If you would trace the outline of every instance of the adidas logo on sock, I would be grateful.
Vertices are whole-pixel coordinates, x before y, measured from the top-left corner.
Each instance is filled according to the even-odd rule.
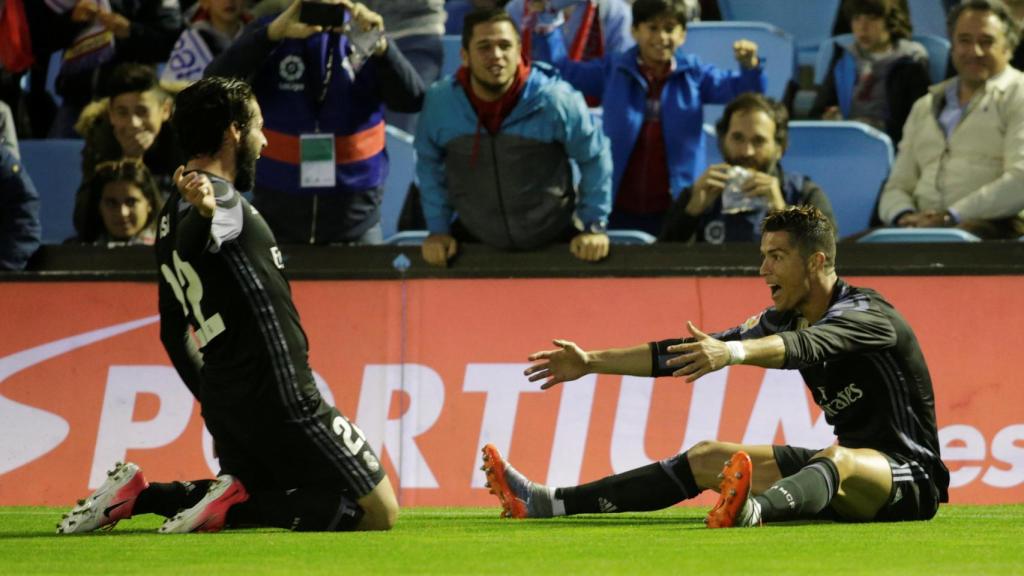
[[[601,513],[609,513],[616,512],[618,509],[613,503],[602,497],[598,497],[598,503]]]

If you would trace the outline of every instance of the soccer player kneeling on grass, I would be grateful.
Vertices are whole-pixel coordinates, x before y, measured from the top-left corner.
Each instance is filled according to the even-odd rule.
[[[156,248],[161,281],[159,291],[161,339],[179,375],[200,402],[205,423],[213,438],[223,473],[214,480],[149,484],[136,464],[117,464],[101,487],[64,516],[58,527],[58,533],[89,532],[139,513],[156,513],[168,518],[159,532],[217,531],[226,526],[267,526],[313,531],[390,529],[397,518],[398,504],[383,467],[359,430],[319,395],[307,360],[308,346],[282,270],[284,265],[273,235],[260,214],[237,191],[252,189],[258,155],[266,143],[260,109],[247,83],[221,78],[206,78],[179,93],[173,119],[189,164],[175,175],[177,187],[160,215]]]
[[[661,509],[715,488],[721,495],[705,521],[709,527],[757,526],[762,523],[802,519],[865,521],[927,520],[935,516],[939,503],[948,501],[949,472],[940,459],[931,379],[915,335],[903,317],[878,292],[849,285],[835,274],[835,235],[828,220],[813,206],[771,212],[763,221],[761,275],[769,286],[774,305],[740,326],[710,336],[689,323],[691,337],[617,349],[586,352],[570,341],[555,340],[556,349],[534,353],[526,374],[545,389],[593,373],[645,376],[681,376],[690,382],[729,365],[740,364],[799,370],[838,438],[838,444],[823,449],[702,441],[683,453],[653,464],[576,487],[552,488],[533,483],[513,468],[490,443],[483,448],[483,464],[491,491],[501,500],[503,516],[521,518]]]

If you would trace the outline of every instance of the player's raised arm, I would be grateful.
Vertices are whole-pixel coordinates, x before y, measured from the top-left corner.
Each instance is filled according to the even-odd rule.
[[[671,368],[680,367],[671,374],[678,377],[685,376],[687,382],[692,382],[704,375],[730,365],[739,364],[754,365],[769,368],[781,368],[785,360],[785,343],[779,336],[775,335],[749,340],[739,340],[721,341],[699,330],[691,321],[687,325],[692,336],[691,340],[667,347],[667,352],[679,354],[665,361],[665,365]]]
[[[652,363],[650,345],[644,344],[629,348],[585,351],[571,341],[555,339],[553,342],[557,348],[533,353],[528,358],[533,364],[523,372],[532,382],[544,380],[541,388],[546,389],[563,382],[571,381],[592,373],[643,376],[650,376]]]

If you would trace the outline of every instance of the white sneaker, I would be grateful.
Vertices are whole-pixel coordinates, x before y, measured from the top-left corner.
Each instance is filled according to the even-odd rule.
[[[221,530],[225,523],[227,513],[231,506],[248,500],[249,495],[244,486],[238,478],[230,475],[221,475],[211,484],[202,500],[192,507],[182,511],[165,521],[157,532],[166,533],[216,532]]]
[[[130,462],[122,463],[118,462],[113,469],[108,472],[108,476],[102,485],[88,497],[80,501],[65,515],[57,526],[57,534],[66,534],[90,532],[101,528],[110,529],[121,519],[130,518],[137,497],[149,485],[138,466]]]

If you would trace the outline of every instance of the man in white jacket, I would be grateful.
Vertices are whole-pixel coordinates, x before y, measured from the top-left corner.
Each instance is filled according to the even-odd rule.
[[[929,92],[916,102],[904,128],[904,134],[895,163],[880,200],[879,215],[885,225],[904,227],[959,227],[987,239],[1014,238],[1024,233],[1024,82],[1024,74],[1008,65],[1019,38],[1019,27],[1000,0],[967,0],[950,10],[952,61],[958,75],[930,88]]]

